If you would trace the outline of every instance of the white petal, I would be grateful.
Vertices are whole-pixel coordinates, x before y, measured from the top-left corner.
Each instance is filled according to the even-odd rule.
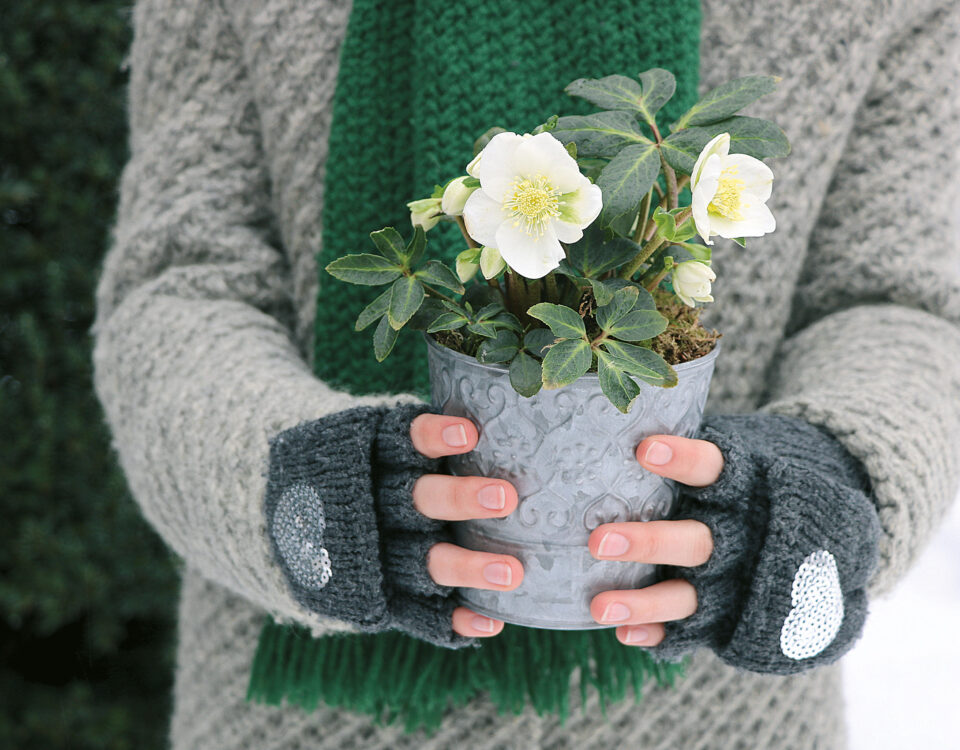
[[[748,206],[741,206],[744,220],[734,221],[722,216],[714,214],[710,214],[711,230],[723,237],[728,238],[751,237],[758,237],[775,230],[776,226],[775,219],[767,206],[762,203],[755,203]]]
[[[489,195],[493,200],[502,201],[507,190],[516,178],[517,174],[514,154],[519,146],[527,140],[520,135],[510,132],[503,132],[496,135],[491,139],[481,152],[482,158],[475,168],[476,176],[481,182],[481,189]]]
[[[770,167],[760,160],[745,154],[730,154],[722,159],[723,170],[734,166],[738,172],[733,176],[744,181],[743,189],[760,202],[765,202],[770,197],[774,176]]]
[[[527,233],[525,224],[521,222],[504,221],[497,231],[495,244],[506,263],[516,272],[528,279],[540,278],[558,266],[565,256],[564,252],[554,231],[552,224],[546,226],[544,234],[538,237]]]
[[[724,158],[728,154],[729,148],[730,138],[728,133],[720,133],[708,142],[702,150],[695,163],[691,176],[690,184],[695,187],[701,177],[700,170],[710,156],[716,154]]]
[[[697,185],[693,188],[691,205],[693,221],[699,235],[709,246],[714,244],[708,237],[712,234],[717,234],[712,228],[713,215],[708,214],[707,207],[715,194],[719,184],[720,165],[721,161],[720,157],[715,154],[710,156],[702,167],[700,180]]]
[[[573,192],[579,188],[584,178],[580,172],[576,162],[561,143],[549,133],[541,133],[524,140],[514,153],[514,162],[517,174],[532,178],[538,175],[544,175],[551,185],[562,193]]]
[[[575,224],[582,228],[586,227],[596,219],[602,209],[602,192],[599,186],[590,182],[586,177],[580,175],[581,179],[580,185],[575,191],[561,195],[559,202],[560,220]],[[561,236],[561,241],[571,241],[565,239]]]
[[[580,225],[559,220],[552,221],[553,228],[559,241],[569,243],[577,242],[583,235],[583,231]]]
[[[510,214],[503,209],[502,204],[489,198],[483,189],[478,189],[471,194],[464,205],[463,217],[468,234],[481,245],[496,245],[495,239],[497,230],[500,225]]]

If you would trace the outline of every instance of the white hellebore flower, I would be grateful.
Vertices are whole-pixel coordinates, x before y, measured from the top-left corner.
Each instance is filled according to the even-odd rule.
[[[683,303],[691,307],[695,307],[695,301],[706,302],[712,302],[711,289],[711,282],[716,279],[716,274],[709,266],[698,261],[686,261],[678,264],[673,271],[672,283],[675,292]]]
[[[463,215],[468,234],[485,247],[496,248],[509,267],[528,279],[542,278],[566,257],[560,242],[573,243],[582,237],[584,228],[594,221],[602,209],[601,190],[582,175],[575,161],[560,142],[549,133],[519,135],[511,132],[502,132],[494,136],[468,167],[468,172],[480,179],[481,187],[471,194],[464,207]]]
[[[442,195],[441,207],[444,214],[452,216],[458,216],[462,215],[465,202],[469,196],[476,188],[467,187],[463,184],[467,177],[463,176],[453,180],[446,186]]]
[[[765,204],[771,194],[773,175],[772,170],[760,160],[745,154],[729,154],[730,133],[721,133],[713,138],[700,153],[691,175],[692,205],[692,217],[698,233],[709,246],[714,244],[709,236],[716,235],[726,238],[755,237],[774,231],[776,224],[774,216]]]

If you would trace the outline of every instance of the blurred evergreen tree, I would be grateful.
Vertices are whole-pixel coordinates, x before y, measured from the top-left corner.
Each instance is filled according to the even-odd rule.
[[[171,556],[142,519],[109,449],[109,437],[91,383],[91,338],[94,288],[116,206],[116,182],[126,157],[124,57],[130,41],[131,0],[3,0],[0,7],[0,513],[0,748],[87,750],[158,749],[166,746],[177,575]]]

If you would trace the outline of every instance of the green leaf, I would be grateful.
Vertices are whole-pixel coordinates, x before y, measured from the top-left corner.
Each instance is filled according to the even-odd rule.
[[[392,288],[388,288],[366,307],[362,310],[357,319],[354,330],[359,331],[363,330],[386,313],[388,308]]]
[[[596,310],[596,321],[603,331],[607,331],[632,310],[639,296],[638,290],[634,287],[628,286],[615,292],[610,303],[602,305]]]
[[[660,144],[661,151],[668,164],[677,171],[684,174],[692,174],[697,158],[703,149],[713,136],[704,128],[693,127],[680,130],[667,136]]]
[[[573,142],[569,142],[564,144],[565,149],[572,159],[577,160],[577,144]]]
[[[387,316],[383,316],[374,332],[373,340],[375,357],[378,362],[382,362],[390,353],[397,339],[398,333],[389,323]]]
[[[698,128],[707,135],[703,145],[718,134],[725,132],[730,133],[730,153],[743,153],[758,159],[781,157],[787,156],[792,149],[784,131],[772,122],[764,119],[744,116],[734,116]]]
[[[631,143],[653,143],[640,130],[634,117],[626,111],[606,111],[583,116],[567,116],[559,118],[553,135],[565,144],[572,143],[576,144],[580,156],[612,156],[625,145]]]
[[[584,339],[568,339],[561,341],[550,348],[543,359],[543,377],[544,387],[548,389],[555,389],[572,383],[588,371],[592,363],[592,351],[589,344]]]
[[[485,320],[492,317],[497,314],[504,311],[504,306],[498,299],[496,301],[486,304],[477,311],[475,317],[476,320]]]
[[[673,95],[676,89],[676,81],[674,76],[670,71],[660,68],[652,68],[640,74],[639,78],[643,92],[639,110],[646,121],[651,125],[655,125],[655,116],[660,109]]]
[[[658,227],[659,233],[668,240],[672,241],[675,235],[676,228],[675,225],[675,215],[668,211],[664,211],[659,205],[655,209],[652,218]]]
[[[537,126],[531,133],[534,135],[539,133],[552,131],[555,127],[559,116],[555,114],[548,118],[545,122]]]
[[[467,318],[459,314],[451,312],[445,312],[436,317],[426,329],[428,333],[434,333],[440,331],[446,331],[455,330],[464,326],[469,322]]]
[[[503,311],[491,318],[492,322],[499,328],[512,330],[518,334],[522,333],[523,327],[517,317],[511,313]]]
[[[542,359],[545,354],[544,348],[555,343],[556,337],[549,329],[543,328],[535,328],[528,331],[524,334],[523,344],[524,348],[532,354]]]
[[[367,254],[351,254],[340,257],[328,264],[324,269],[329,273],[340,280],[355,284],[368,285],[378,285],[388,283],[398,278],[402,271],[401,267],[379,255]]]
[[[489,338],[495,337],[498,329],[495,323],[491,320],[483,320],[479,321],[473,322],[467,326],[467,330],[478,335]]]
[[[653,385],[671,387],[677,383],[677,375],[674,369],[658,354],[650,349],[609,339],[603,342],[604,347],[614,358],[621,369]]]
[[[742,247],[745,247],[745,238],[741,237],[742,238],[731,238],[735,243]]]
[[[429,297],[425,297],[420,307],[406,325],[407,329],[418,330],[426,330],[431,323],[441,314],[445,311],[445,308],[439,299]]]
[[[689,253],[693,259],[709,264],[713,250],[709,247],[698,243],[680,242],[679,245]]]
[[[414,273],[415,277],[426,283],[438,285],[461,294],[465,291],[464,287],[455,273],[445,265],[439,261],[435,260],[429,260],[425,266]]]
[[[578,241],[567,246],[567,257],[571,265],[586,277],[598,277],[603,273],[627,262],[637,255],[641,249],[639,245],[623,237],[616,237],[610,240],[605,240],[603,231],[595,221],[584,230],[584,234]]]
[[[566,86],[564,90],[569,95],[585,99],[603,110],[625,110],[633,112],[639,112],[643,93],[639,83],[633,79],[620,75],[610,75],[603,78],[597,79],[580,78],[575,80]]]
[[[677,243],[685,241],[694,236],[697,232],[696,227],[692,219],[688,218],[679,228],[675,230],[674,237],[672,241]]]
[[[520,350],[510,363],[509,370],[509,376],[511,384],[518,393],[525,397],[532,397],[542,388],[542,367],[540,361]]]
[[[585,339],[586,331],[583,319],[577,312],[567,306],[548,303],[539,303],[529,308],[527,314],[547,324],[556,337],[563,338]]]
[[[591,286],[598,305],[606,305],[613,299],[614,291],[605,282],[594,279],[587,279]]]
[[[467,188],[478,188],[481,184],[479,179],[471,176],[467,176],[463,181],[463,186]]]
[[[691,126],[709,124],[728,117],[757,99],[773,91],[781,77],[764,75],[750,75],[723,83],[706,94],[678,120],[670,126],[670,130],[675,131]]]
[[[478,309],[498,301],[503,306],[503,295],[493,287],[487,284],[473,284],[467,288],[462,300],[463,303],[472,305],[474,309]]]
[[[621,150],[602,171],[597,184],[601,187],[603,208],[600,219],[602,226],[609,226],[620,218],[628,218],[631,223],[640,202],[652,186],[660,171],[660,157],[655,143],[629,145]]]
[[[426,245],[426,235],[425,231],[421,225],[414,226],[414,235],[406,249],[407,261],[410,267],[418,263],[422,256]]]
[[[519,348],[519,342],[516,334],[508,330],[500,329],[493,338],[488,339],[481,344],[477,353],[477,360],[483,363],[503,363],[510,362],[517,353]]]
[[[615,406],[623,413],[627,413],[636,397],[640,392],[640,388],[634,380],[618,365],[618,361],[602,350],[597,350],[599,383],[602,391]]]
[[[635,310],[656,310],[656,304],[652,295],[640,284],[634,281],[616,277],[603,282],[612,292],[629,286],[637,289],[638,297],[634,307]]]
[[[631,312],[623,317],[608,329],[608,333],[620,339],[627,341],[643,341],[653,338],[661,333],[666,329],[668,321],[665,317],[655,310],[640,310]]]
[[[405,244],[401,236],[397,230],[392,227],[387,227],[369,234],[378,250],[385,258],[402,266],[406,263],[406,257]]]
[[[394,282],[391,292],[387,314],[391,327],[398,330],[414,315],[423,301],[425,294],[422,284],[413,277],[404,276]]]

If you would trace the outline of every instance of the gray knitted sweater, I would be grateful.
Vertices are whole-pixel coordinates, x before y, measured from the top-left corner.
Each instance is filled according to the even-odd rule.
[[[331,100],[350,3],[343,0],[142,0],[135,6],[130,93],[131,159],[123,174],[116,227],[97,292],[95,382],[131,492],[152,524],[183,560],[172,746],[209,749],[380,748],[610,748],[628,742],[636,748],[839,748],[845,746],[839,663],[787,677],[738,671],[701,649],[677,689],[648,689],[640,706],[628,700],[612,706],[604,720],[592,693],[586,714],[575,711],[562,728],[556,716],[501,715],[481,696],[451,714],[433,738],[375,726],[368,716],[323,706],[313,713],[249,704],[243,698],[263,614],[326,632],[351,626],[310,612],[293,598],[271,549],[263,509],[270,438],[289,427],[352,407],[395,403],[397,393],[357,397],[333,390],[313,376],[309,365]],[[792,155],[778,162],[771,206],[779,227],[742,257],[734,243],[716,239],[714,296],[703,319],[726,334],[707,412],[770,412],[798,417],[827,429],[863,464],[870,478],[882,528],[879,564],[867,590],[872,597],[886,593],[908,569],[955,494],[960,473],[960,244],[956,224],[960,160],[960,4],[955,0],[842,0],[826,3],[705,1],[703,7],[700,90],[751,72],[784,76],[778,88],[747,111],[780,123],[793,145]],[[576,674],[570,704],[579,705]]]

